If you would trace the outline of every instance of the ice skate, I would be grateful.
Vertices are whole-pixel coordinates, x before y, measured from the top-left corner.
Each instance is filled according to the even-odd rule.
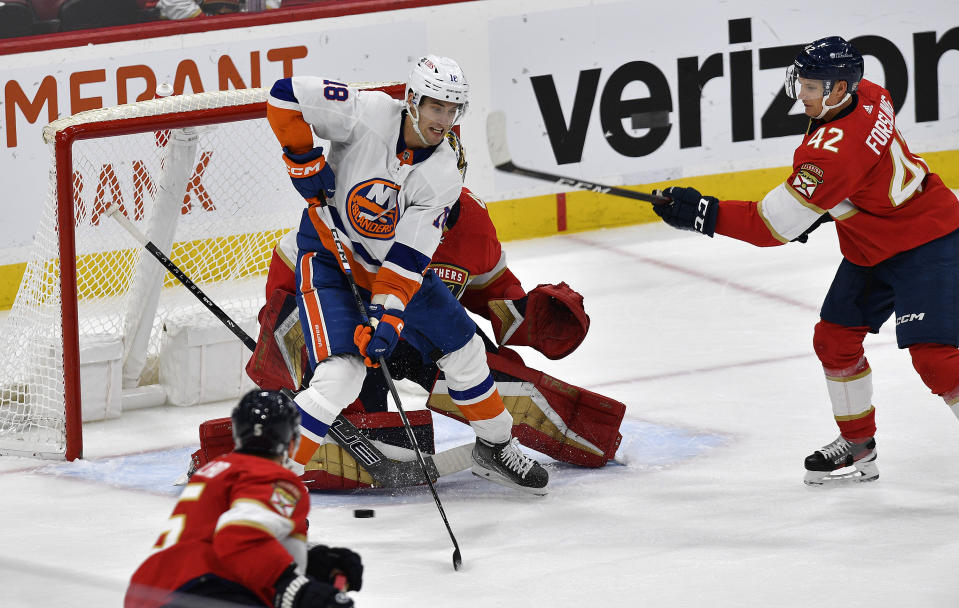
[[[478,476],[502,485],[538,495],[548,494],[547,486],[549,479],[547,471],[538,463],[521,450],[517,439],[513,438],[503,443],[493,444],[477,437],[472,453],[473,462],[472,473]]]
[[[879,473],[876,462],[877,458],[876,442],[873,437],[859,442],[851,442],[840,435],[837,439],[805,458],[806,475],[804,481],[808,485],[824,485],[840,482],[866,482],[878,479]]]

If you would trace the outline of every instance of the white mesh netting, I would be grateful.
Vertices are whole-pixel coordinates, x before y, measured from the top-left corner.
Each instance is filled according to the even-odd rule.
[[[172,316],[213,316],[104,212],[113,202],[226,312],[236,319],[253,318],[264,300],[262,287],[274,243],[298,222],[303,203],[290,186],[275,139],[265,118],[185,128],[79,140],[74,143],[72,172],[76,241],[77,295],[81,365],[86,347],[120,338],[128,357],[137,323],[147,324],[139,356],[144,364],[134,366],[134,384],[157,383],[157,357],[164,321]],[[65,450],[63,345],[59,258],[73,253],[59,250],[57,216],[57,174],[52,157],[49,192],[16,300],[0,331],[6,352],[0,363],[0,451],[61,458]],[[57,132],[74,125],[265,102],[266,90],[256,89],[180,96],[88,112],[54,122],[43,130],[46,141],[54,142]],[[151,309],[156,294],[156,315],[143,314]]]

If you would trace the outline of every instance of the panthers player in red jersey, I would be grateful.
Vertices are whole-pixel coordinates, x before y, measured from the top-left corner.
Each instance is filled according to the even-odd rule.
[[[304,485],[295,474],[282,465],[298,446],[300,415],[294,403],[279,392],[256,390],[245,395],[231,413],[236,451],[216,459],[196,471],[182,492],[170,518],[168,528],[157,538],[153,553],[133,574],[125,599],[125,608],[224,606],[229,605],[310,608],[353,607],[353,601],[343,591],[361,589],[363,568],[359,555],[349,550],[318,545],[309,549],[306,543],[310,498]]]
[[[823,366],[839,437],[805,459],[806,484],[817,485],[842,480],[867,481],[878,479],[871,370],[862,347],[866,333],[875,333],[894,312],[898,346],[909,350],[913,365],[925,384],[959,415],[959,295],[959,200],[921,158],[910,151],[895,123],[895,114],[888,90],[863,78],[862,54],[840,36],[822,38],[804,47],[787,71],[786,93],[802,102],[811,120],[805,136],[794,154],[792,175],[760,201],[718,200],[690,188],[672,187],[663,193],[671,202],[653,208],[669,225],[713,236],[713,232],[762,246],[776,246],[803,237],[825,219],[835,221],[843,259],[826,296],[814,334],[814,349]]]

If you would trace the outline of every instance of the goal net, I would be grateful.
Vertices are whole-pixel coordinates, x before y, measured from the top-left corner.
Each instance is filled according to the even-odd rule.
[[[6,352],[0,363],[0,453],[72,459],[82,456],[82,421],[121,415],[122,409],[168,402],[163,376],[164,332],[177,325],[220,323],[187,289],[182,286],[106,212],[114,204],[210,298],[255,338],[255,317],[265,299],[263,286],[274,244],[298,223],[304,203],[289,183],[276,140],[266,120],[266,89],[248,89],[175,96],[91,111],[55,121],[43,129],[51,153],[48,194],[15,302],[0,330]],[[365,84],[401,98],[403,84]]]

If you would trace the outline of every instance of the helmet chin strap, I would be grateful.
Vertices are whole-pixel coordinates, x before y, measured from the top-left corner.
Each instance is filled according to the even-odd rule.
[[[822,102],[823,108],[819,115],[814,118],[818,120],[823,118],[827,112],[840,106],[846,102],[851,96],[851,94],[847,92],[843,98],[837,103],[833,105],[829,105],[825,102],[828,95],[824,97]]]
[[[418,107],[412,104],[408,104],[412,126],[415,132],[425,146],[429,147],[431,145],[425,138],[420,129],[418,124],[420,116],[419,117]]]

